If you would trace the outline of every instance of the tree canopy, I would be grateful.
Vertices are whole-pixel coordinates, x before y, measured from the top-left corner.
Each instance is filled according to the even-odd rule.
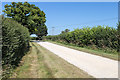
[[[60,33],[62,34],[66,33],[70,31],[69,29],[66,29]]]
[[[5,7],[5,10],[2,11],[6,14],[8,15],[6,16],[12,18],[20,23],[24,26],[28,28],[30,33],[31,34],[35,34],[39,36],[43,36],[47,35],[47,28],[45,24],[46,20],[45,13],[38,8],[40,7],[36,7],[34,4],[30,4],[27,2],[21,3],[23,2],[19,2],[17,3],[13,2],[9,5],[7,4],[3,7]]]

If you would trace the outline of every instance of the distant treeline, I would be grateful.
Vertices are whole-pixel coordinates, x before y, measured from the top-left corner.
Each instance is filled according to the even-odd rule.
[[[3,72],[2,77],[5,78],[9,77],[12,70],[14,67],[15,69],[16,65],[17,67],[21,59],[29,49],[29,42],[30,38],[29,35],[30,37],[29,31],[28,29],[12,19],[8,18],[4,19],[3,18],[2,25],[2,64]]]
[[[91,28],[75,29],[74,31],[60,34],[61,35],[49,36],[44,37],[45,40],[49,40],[56,41],[69,44],[73,44],[77,46],[83,47],[88,46],[86,47],[90,47],[94,49],[95,48],[100,49],[104,49],[105,51],[105,49],[109,51],[110,49],[110,51],[112,50],[117,51],[119,50],[119,46],[120,46],[118,43],[119,39],[118,41],[118,29],[113,28],[106,26],[107,27],[98,26],[96,27]]]

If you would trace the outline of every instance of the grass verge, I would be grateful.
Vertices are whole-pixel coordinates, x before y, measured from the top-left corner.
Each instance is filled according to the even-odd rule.
[[[74,45],[66,44],[59,42],[47,40],[49,42],[63,46],[77,50],[85,52],[96,55],[104,57],[115,60],[118,60],[118,54],[120,53],[111,53],[105,52],[102,50],[97,50],[99,49],[95,50],[86,48],[78,47]]]
[[[34,43],[36,42],[31,42],[31,44],[29,44],[33,47],[30,49],[32,49],[30,53],[24,56],[19,67],[18,68],[14,70],[14,75],[11,76],[11,78],[94,78],[88,74],[82,70],[81,70],[78,68],[67,62],[61,58],[54,54],[48,50],[42,47],[38,44]]]

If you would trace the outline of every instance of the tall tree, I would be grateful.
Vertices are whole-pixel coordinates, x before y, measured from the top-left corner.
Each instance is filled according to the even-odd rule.
[[[69,32],[70,30],[69,29],[65,29],[65,33]]]
[[[61,32],[61,34],[66,33],[70,31],[69,29],[65,29],[65,30]]]
[[[31,35],[32,34],[38,33],[38,31],[42,30],[44,28],[45,30],[46,31],[47,31],[47,27],[45,26],[46,18],[45,20],[46,16],[45,18],[45,13],[42,11],[37,7],[33,4],[29,4],[28,2],[21,3],[23,2],[19,2],[17,3],[13,2],[9,5],[7,4],[3,7],[5,7],[5,10],[2,11],[8,15],[6,16],[12,18],[20,23],[24,26],[28,28]],[[42,32],[40,33],[39,31],[39,34],[43,35],[41,36],[47,35],[47,32],[40,31]],[[43,26],[44,24],[44,27]]]

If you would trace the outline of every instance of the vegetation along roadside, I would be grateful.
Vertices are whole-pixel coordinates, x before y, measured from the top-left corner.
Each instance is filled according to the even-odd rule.
[[[118,29],[113,28],[106,26],[107,27],[98,26],[96,27],[90,28],[76,29],[73,31],[59,34],[59,35],[50,36],[46,36],[45,35],[44,40],[48,40],[57,43],[55,42],[60,43],[63,45],[64,43],[64,46],[70,47],[75,49],[83,51],[94,54],[102,56],[116,60],[118,60],[118,56],[120,52],[118,51],[119,49],[119,45],[118,41],[119,43],[118,36]]]
[[[13,78],[92,78],[90,79],[94,78],[88,74],[82,70],[81,70],[78,68],[67,62],[61,58],[54,54],[48,50],[42,47],[38,44],[34,42],[32,42],[30,43],[31,47],[31,51],[26,55],[25,55],[21,61],[21,65],[16,69],[14,70],[14,74],[10,77]]]

